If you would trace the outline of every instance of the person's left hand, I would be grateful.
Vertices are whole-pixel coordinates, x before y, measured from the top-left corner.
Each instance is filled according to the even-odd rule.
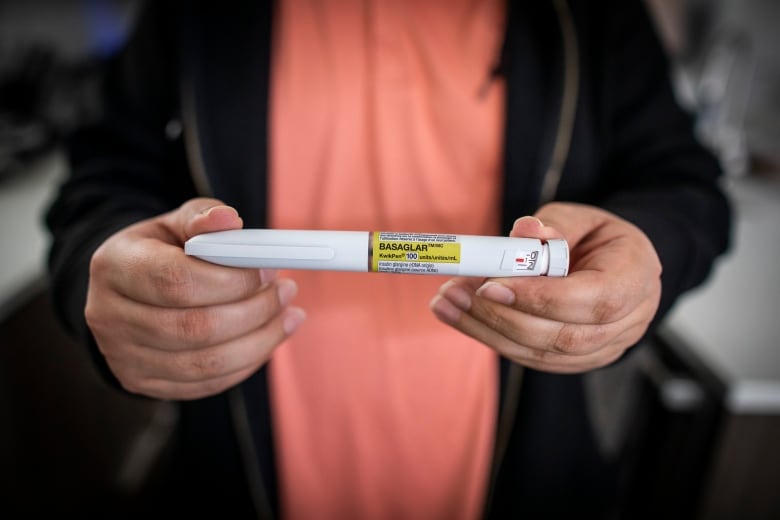
[[[445,283],[431,302],[431,309],[441,321],[480,341],[516,363],[542,371],[561,373],[582,372],[608,365],[616,360],[644,335],[658,308],[661,291],[661,265],[653,245],[640,229],[616,215],[592,206],[570,203],[550,203],[541,208],[535,216],[517,219],[510,236],[547,239],[566,237],[570,248],[570,269],[568,277],[496,278],[485,280],[477,278],[455,278]]]

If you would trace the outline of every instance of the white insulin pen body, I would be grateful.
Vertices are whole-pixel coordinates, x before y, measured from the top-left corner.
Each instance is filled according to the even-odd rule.
[[[542,240],[538,239],[444,234],[356,231],[283,230],[272,229],[243,229],[205,233],[191,238],[185,244],[185,253],[216,264],[239,267],[374,272],[492,277],[527,276],[566,276],[569,268],[569,252],[567,242],[561,239]]]

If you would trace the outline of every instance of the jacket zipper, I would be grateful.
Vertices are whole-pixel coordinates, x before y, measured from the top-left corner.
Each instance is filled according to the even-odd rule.
[[[258,519],[270,519],[274,518],[265,482],[258,463],[257,451],[248,416],[247,406],[244,398],[242,385],[237,385],[228,391],[228,397],[231,416],[247,479],[247,483],[254,508]]]
[[[579,91],[579,52],[576,29],[569,6],[565,0],[553,0],[560,26],[564,57],[564,87],[556,136],[549,166],[544,179],[540,199],[541,204],[549,202],[555,197],[564,166],[569,155],[575,120]]]
[[[552,201],[555,197],[563,169],[569,154],[575,120],[579,91],[579,52],[576,29],[569,6],[565,0],[552,0],[560,27],[563,51],[564,82],[556,134],[548,168],[545,173],[540,194],[540,205]],[[501,406],[495,439],[495,444],[484,517],[489,519],[495,496],[495,488],[511,436],[520,398],[524,370],[522,366],[510,362],[504,385],[504,401]]]
[[[213,190],[208,180],[199,137],[199,128],[197,112],[195,108],[195,100],[194,87],[192,81],[185,77],[181,83],[181,103],[183,134],[187,159],[192,178],[198,194],[202,196],[213,196]]]
[[[227,398],[234,431],[246,477],[248,489],[257,518],[262,519],[270,519],[274,518],[264,479],[257,462],[257,450],[252,433],[245,401],[241,385],[237,385],[228,391]],[[200,142],[197,112],[195,108],[194,86],[190,78],[184,77],[181,84],[182,118],[185,150],[189,167],[197,192],[202,196],[213,196],[213,191],[207,177],[204,158]]]

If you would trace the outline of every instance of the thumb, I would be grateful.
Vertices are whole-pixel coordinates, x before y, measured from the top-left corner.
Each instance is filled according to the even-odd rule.
[[[562,234],[555,228],[548,225],[544,225],[539,218],[532,216],[525,216],[516,220],[510,233],[510,237],[531,238],[537,238],[543,240],[558,238],[562,238]]]
[[[545,205],[536,213],[536,217],[545,222],[545,227],[552,227],[559,231],[568,241],[572,247],[579,243],[596,230],[610,221],[614,220],[614,216],[602,209],[585,204],[565,202],[553,202]]]
[[[202,233],[243,228],[243,222],[237,211],[232,207],[225,204],[220,200],[212,198],[195,198],[186,202],[177,209],[169,213],[164,217],[163,222],[173,236],[182,244],[192,237]]]

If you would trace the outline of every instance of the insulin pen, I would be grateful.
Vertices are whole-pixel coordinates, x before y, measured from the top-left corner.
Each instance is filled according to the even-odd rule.
[[[240,229],[207,233],[191,237],[185,244],[185,253],[216,264],[238,267],[320,270],[491,277],[532,276],[547,276],[562,277],[568,275],[569,255],[567,241],[560,239],[546,240],[523,238],[446,234],[358,231],[285,230],[275,229]]]

